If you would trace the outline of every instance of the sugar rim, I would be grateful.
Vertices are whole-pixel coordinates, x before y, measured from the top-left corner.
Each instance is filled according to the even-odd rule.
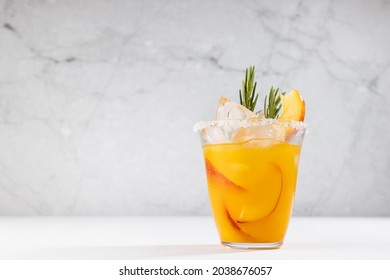
[[[196,132],[206,128],[217,127],[223,127],[227,125],[239,125],[243,127],[253,127],[267,125],[278,125],[284,127],[290,127],[299,130],[307,130],[307,124],[303,122],[297,121],[282,121],[275,119],[243,119],[241,120],[224,120],[204,121],[200,121],[194,124],[193,129]]]

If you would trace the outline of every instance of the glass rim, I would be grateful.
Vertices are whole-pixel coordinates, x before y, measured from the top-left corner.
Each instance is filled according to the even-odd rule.
[[[291,121],[293,120],[286,121],[282,121],[275,119],[271,119],[268,118],[264,119],[244,119],[222,120],[204,121],[200,121],[194,124],[193,129],[196,132],[209,128],[214,127],[223,127],[233,125],[238,125],[242,127],[252,127],[268,125],[278,125],[287,128],[293,128],[297,130],[307,130],[308,127],[307,124],[301,121]]]

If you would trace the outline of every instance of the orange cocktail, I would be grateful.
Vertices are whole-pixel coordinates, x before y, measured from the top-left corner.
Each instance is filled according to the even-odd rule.
[[[225,97],[220,97],[215,121],[199,122],[194,126],[195,131],[199,132],[203,150],[210,201],[214,218],[222,244],[237,248],[256,248],[260,249],[279,248],[282,244],[288,227],[293,205],[301,147],[306,130],[306,126],[303,122],[305,117],[305,103],[299,92],[295,88],[287,94],[272,87],[266,96],[261,110],[256,112],[256,106],[259,95],[256,91],[257,82],[254,81],[254,66],[250,66],[246,71],[239,94],[240,105]]]
[[[213,214],[221,240],[225,244],[232,246],[244,247],[277,248],[282,244],[290,218],[294,197],[300,151],[300,145],[287,143],[269,139],[259,139],[255,138],[245,142],[216,144],[205,144],[203,147],[209,193]]]

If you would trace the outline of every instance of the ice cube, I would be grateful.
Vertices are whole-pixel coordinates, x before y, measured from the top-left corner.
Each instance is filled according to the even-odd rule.
[[[201,134],[202,140],[204,144],[211,144],[226,143],[228,140],[225,136],[224,132],[222,128],[217,126],[211,126],[213,127],[204,128],[202,129]]]
[[[237,103],[230,101],[228,98],[224,97],[220,97],[216,115],[216,119],[219,120],[235,120],[250,119],[258,117],[255,113],[243,106]]]
[[[271,124],[261,124],[259,125],[255,125],[241,128],[237,132],[233,138],[233,142],[251,142],[247,144],[255,145],[266,146],[277,144],[285,141],[285,129],[279,125]]]

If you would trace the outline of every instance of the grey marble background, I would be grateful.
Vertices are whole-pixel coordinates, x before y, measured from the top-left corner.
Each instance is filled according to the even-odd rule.
[[[159,1],[93,0],[67,1],[14,1],[0,0],[0,215],[171,215],[210,214],[201,150],[197,135],[192,132],[192,126],[197,120],[212,120],[220,94],[236,100],[244,69],[251,64],[255,64],[262,94],[274,85],[288,91],[295,86],[305,98],[307,107],[306,118],[310,131],[305,140],[302,151],[294,215],[390,216],[390,0],[297,1],[183,1],[177,0]]]

